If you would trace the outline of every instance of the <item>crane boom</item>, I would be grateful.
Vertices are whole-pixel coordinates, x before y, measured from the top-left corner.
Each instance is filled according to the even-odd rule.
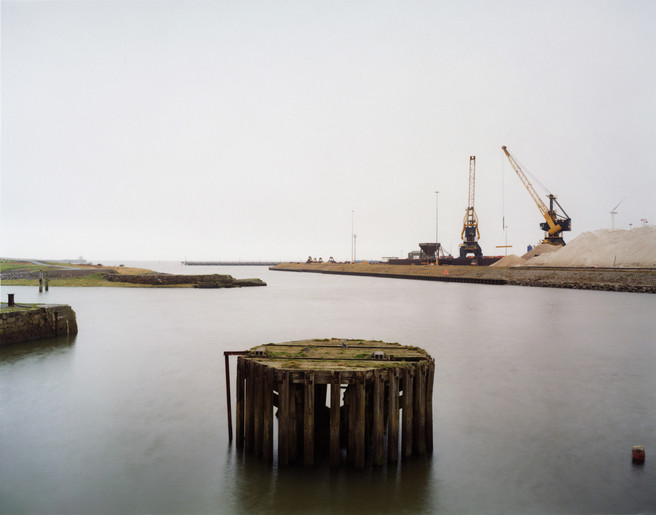
[[[541,199],[528,179],[520,166],[514,158],[508,151],[506,146],[501,147],[514,170],[527,190],[540,211],[546,222],[541,223],[540,227],[548,234],[542,242],[557,245],[566,245],[562,237],[562,231],[571,231],[571,220],[565,212],[565,218],[559,218],[554,208],[554,202],[564,211],[564,210],[557,201],[557,197],[551,194],[547,195],[551,202],[549,209]]]

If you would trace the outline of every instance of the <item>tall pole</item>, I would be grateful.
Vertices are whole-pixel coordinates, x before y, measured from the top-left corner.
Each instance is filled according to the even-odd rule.
[[[436,264],[438,263],[439,249],[438,225],[438,212],[439,214],[438,205],[439,191],[435,191],[436,197],[436,239]]]
[[[354,210],[352,210],[352,222],[351,241],[351,264],[355,263],[354,262]]]

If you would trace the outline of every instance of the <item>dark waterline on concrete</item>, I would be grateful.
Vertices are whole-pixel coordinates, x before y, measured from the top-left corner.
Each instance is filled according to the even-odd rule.
[[[0,513],[243,513],[292,511],[340,513],[357,511],[473,513],[630,513],[656,511],[655,474],[649,458],[655,449],[656,405],[656,297],[636,294],[424,282],[306,274],[277,274],[258,267],[216,268],[207,273],[228,273],[237,278],[261,277],[269,287],[232,290],[52,288],[40,296],[37,288],[3,286],[1,295],[15,291],[17,302],[69,303],[77,312],[78,336],[0,350]],[[259,343],[333,337],[378,339],[423,347],[436,359],[434,456],[366,472],[296,467],[280,469],[238,455],[227,439],[223,350],[243,350]],[[631,445],[645,444],[648,459],[642,467],[631,463]],[[158,271],[185,273],[181,264],[149,264]]]

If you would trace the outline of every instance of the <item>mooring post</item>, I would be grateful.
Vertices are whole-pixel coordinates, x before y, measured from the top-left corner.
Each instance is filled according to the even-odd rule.
[[[407,366],[404,370],[403,399],[402,428],[402,457],[406,458],[411,456],[413,447],[412,439],[413,435],[413,382],[412,369]]]
[[[242,449],[244,445],[244,378],[245,360],[238,356],[237,361],[236,396],[236,428],[237,448]]]
[[[48,291],[49,289],[49,273],[47,270],[45,273],[45,291]]]
[[[13,307],[15,304],[15,299],[14,301],[15,294],[13,293],[9,293],[8,296],[8,307]]]
[[[267,461],[272,461],[273,457],[273,369],[269,367],[264,367],[263,396],[264,396],[263,403],[263,458]]]
[[[39,272],[39,293],[43,292],[43,272],[41,269]]]
[[[379,466],[383,464],[384,460],[384,428],[383,424],[384,420],[384,384],[381,370],[374,370],[373,414],[373,462],[375,466]]]
[[[288,438],[290,425],[289,420],[290,392],[289,394],[289,373],[284,369],[280,374],[280,378],[278,384],[278,461],[279,465],[287,465],[289,462],[289,440]]]
[[[397,369],[390,369],[388,377],[388,462],[397,462],[399,455],[399,397],[399,379]]]
[[[330,457],[330,465],[335,468],[339,466],[340,456],[340,425],[341,377],[340,372],[337,371],[332,373],[331,384],[331,391],[330,396],[331,400],[330,419],[330,445],[329,449]]]
[[[304,391],[304,465],[314,465],[314,418],[315,402],[314,395],[315,391],[314,386],[314,374],[305,372]]]

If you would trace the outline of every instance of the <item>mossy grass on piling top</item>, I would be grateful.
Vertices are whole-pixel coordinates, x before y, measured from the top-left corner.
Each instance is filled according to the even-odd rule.
[[[403,366],[405,362],[428,361],[433,358],[423,349],[412,346],[403,346],[397,343],[391,343],[374,340],[330,338],[332,339],[311,339],[279,343],[270,343],[256,346],[250,349],[246,357],[260,363],[279,369],[289,369],[297,371],[359,371]],[[376,359],[373,354],[383,352],[382,357]]]

